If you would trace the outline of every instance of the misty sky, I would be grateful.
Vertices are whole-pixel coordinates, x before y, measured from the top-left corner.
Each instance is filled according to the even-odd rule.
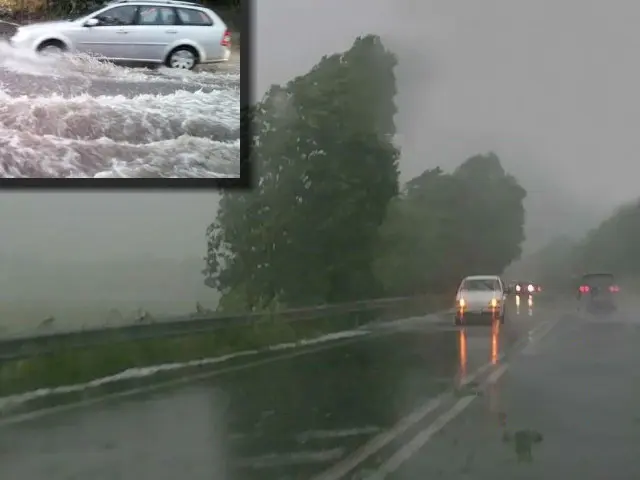
[[[67,260],[106,259],[144,255],[174,259],[204,255],[206,227],[214,217],[217,195],[212,192],[157,191],[149,192],[105,191],[46,192],[38,193],[34,190],[19,192],[13,191],[0,193],[0,256],[32,256],[43,259]]]
[[[256,0],[257,86],[263,92],[272,82],[283,82],[306,71],[324,54],[348,48],[356,35],[372,32],[381,34],[387,45],[399,54],[399,114],[397,119],[403,150],[402,168],[405,178],[437,164],[450,168],[475,152],[492,149],[502,155],[508,167],[521,162],[540,165],[542,174],[557,183],[543,188],[563,188],[583,203],[612,205],[636,196],[639,144],[640,60],[636,49],[640,42],[640,1],[540,0],[442,0]],[[179,258],[204,254],[204,229],[214,216],[218,195],[205,192],[20,192],[3,192],[0,213],[2,232],[0,254],[64,259],[140,255]]]
[[[580,204],[612,206],[637,196],[640,165],[636,157],[640,149],[640,58],[637,51],[640,44],[640,2],[633,0],[370,0],[256,0],[256,84],[260,96],[271,83],[283,83],[295,75],[304,73],[325,54],[347,49],[357,34],[378,33],[401,61],[397,72],[399,91],[397,120],[403,152],[401,167],[405,179],[437,164],[450,168],[477,151],[496,150],[507,165],[533,161],[549,181],[547,188],[561,188]]]

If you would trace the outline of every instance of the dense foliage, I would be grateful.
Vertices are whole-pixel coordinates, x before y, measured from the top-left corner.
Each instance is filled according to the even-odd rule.
[[[520,254],[520,246],[523,240],[524,212],[523,203],[526,193],[513,177],[504,172],[497,155],[491,154],[471,157],[452,173],[446,174],[438,168],[427,171],[408,182],[403,193],[391,203],[387,221],[381,230],[379,254],[376,263],[376,269],[388,293],[396,295],[448,291],[464,276],[475,273],[500,272]]]
[[[580,276],[587,272],[610,272],[623,279],[634,279],[640,277],[640,200],[618,209],[598,226],[580,239],[558,238],[539,251],[528,260],[531,270],[536,272],[537,277],[551,287],[557,289],[565,289],[574,287]]]
[[[462,276],[479,272],[499,272],[520,254],[524,220],[523,200],[526,194],[514,178],[505,172],[496,154],[472,156],[452,173],[443,173],[439,168],[429,169],[399,189],[398,160],[400,153],[393,142],[396,86],[394,71],[396,59],[375,35],[358,38],[349,51],[325,57],[307,73],[282,86],[273,86],[252,112],[254,143],[252,150],[256,184],[253,190],[224,192],[216,219],[207,231],[208,248],[204,273],[208,285],[222,291],[221,310],[276,308],[338,302],[382,296],[428,293],[450,289]]]

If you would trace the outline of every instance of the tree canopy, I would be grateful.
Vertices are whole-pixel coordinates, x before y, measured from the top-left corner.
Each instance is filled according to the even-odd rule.
[[[436,167],[416,176],[400,189],[398,166],[400,152],[394,142],[395,130],[396,58],[374,34],[358,38],[347,52],[324,57],[309,72],[282,86],[273,86],[251,112],[250,121],[254,122],[252,156],[256,186],[250,191],[225,191],[215,220],[207,229],[206,284],[222,292],[220,310],[253,309],[302,306],[364,299],[373,297],[447,291],[463,277],[474,272],[498,273],[519,255],[523,236],[525,190],[504,169],[495,153],[473,156],[449,174]]]
[[[380,294],[371,266],[378,227],[384,219],[388,202],[398,193],[398,152],[393,143],[396,86],[393,70],[396,64],[396,57],[385,49],[377,36],[359,37],[348,52],[325,57],[307,74],[294,79],[285,86],[273,86],[254,110],[254,137],[253,159],[257,184],[251,192],[227,192],[223,195],[217,219],[208,229],[208,258],[206,274],[225,295],[241,295],[248,308],[260,308],[275,301],[291,306],[344,301]]]
[[[612,273],[622,278],[637,278],[640,274],[640,201],[635,201],[616,210],[610,216],[580,239],[573,239],[560,237],[551,242],[528,260],[534,265],[539,279],[554,289],[573,288],[576,281],[583,273],[599,271]]]
[[[505,172],[498,157],[492,153],[471,157],[452,173],[446,174],[439,168],[428,170],[409,181],[401,195],[392,202],[386,222],[381,229],[376,269],[387,291],[395,293],[445,292],[455,287],[462,277],[475,273],[499,273],[520,255],[520,247],[524,237],[524,212],[523,203],[526,193],[513,177]]]

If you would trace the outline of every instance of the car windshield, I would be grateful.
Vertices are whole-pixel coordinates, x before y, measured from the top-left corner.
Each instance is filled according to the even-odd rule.
[[[497,290],[499,286],[497,281],[494,279],[468,279],[463,282],[461,289],[468,291],[492,291]]]

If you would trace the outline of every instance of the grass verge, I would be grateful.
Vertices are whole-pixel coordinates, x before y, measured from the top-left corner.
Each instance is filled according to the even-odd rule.
[[[39,389],[86,383],[96,379],[114,375],[129,369],[172,363],[180,363],[223,356],[247,350],[262,350],[274,345],[316,338],[323,335],[351,329],[374,319],[369,311],[361,314],[353,314],[286,323],[275,319],[257,322],[250,326],[230,328],[209,333],[177,338],[169,338],[134,341],[114,337],[112,343],[84,348],[66,349],[62,348],[45,355],[18,360],[7,361],[0,364],[0,397]]]

